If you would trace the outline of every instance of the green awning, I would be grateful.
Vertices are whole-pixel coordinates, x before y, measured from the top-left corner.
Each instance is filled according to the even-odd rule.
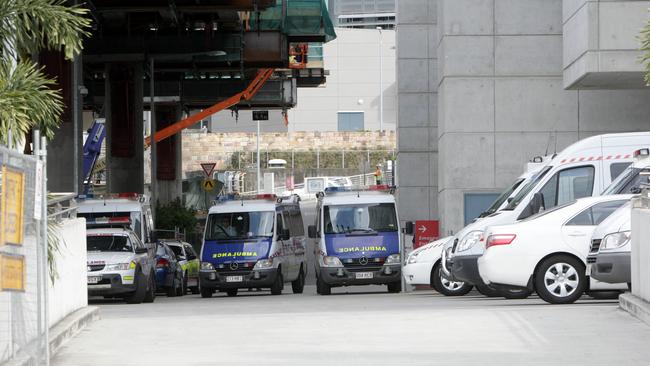
[[[326,43],[336,38],[334,27],[332,23],[324,0],[280,0],[276,0],[276,5],[265,10],[260,13],[259,22],[259,28],[256,14],[251,14],[251,31],[259,30],[263,31],[278,30],[286,34],[290,37],[310,37],[319,36],[323,37]],[[286,15],[283,20],[283,1],[286,3]]]

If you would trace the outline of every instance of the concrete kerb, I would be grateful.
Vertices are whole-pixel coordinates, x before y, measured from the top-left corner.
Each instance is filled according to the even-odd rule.
[[[650,327],[650,303],[630,293],[626,293],[619,296],[619,304],[620,308],[628,312],[645,323]]]
[[[66,341],[73,337],[91,322],[100,319],[100,312],[98,307],[94,306],[87,306],[70,314],[50,328],[49,337],[50,357],[53,357]],[[33,355],[19,352],[15,358],[1,364],[0,366],[27,366],[36,365],[36,360]]]

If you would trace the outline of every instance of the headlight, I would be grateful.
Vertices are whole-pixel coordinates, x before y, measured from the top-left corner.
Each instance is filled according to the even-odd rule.
[[[339,258],[338,257],[326,256],[327,257],[323,257],[323,265],[326,267],[343,267],[343,265]]]
[[[266,269],[273,268],[273,260],[271,259],[261,259],[263,260],[258,260],[253,269],[258,269],[256,270],[262,269]]]
[[[386,259],[385,264],[399,264],[400,262],[400,254],[391,254],[393,255],[389,255]]]
[[[214,270],[214,267],[212,263],[206,262],[201,262],[201,270]]]
[[[132,261],[131,263],[124,263],[112,264],[106,265],[105,270],[110,271],[120,271],[129,270],[131,266]],[[136,266],[132,267],[135,268],[135,267]]]
[[[417,262],[417,259],[418,255],[422,252],[414,252],[409,255],[407,262],[408,264],[412,264]]]
[[[469,249],[475,245],[475,244],[481,240],[483,233],[483,231],[472,231],[463,237],[456,249],[457,252],[461,252]]]
[[[604,237],[601,244],[600,249],[603,250],[611,250],[619,248],[626,244],[630,239],[630,231],[626,231],[620,232],[610,234]]]

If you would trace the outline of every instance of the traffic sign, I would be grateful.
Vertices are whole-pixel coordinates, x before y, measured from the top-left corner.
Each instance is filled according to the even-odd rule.
[[[206,176],[206,177],[210,178],[210,177],[213,172],[216,165],[216,163],[202,163],[200,164]]]
[[[202,186],[205,191],[212,191],[215,187],[216,185],[214,180],[212,179],[206,179],[202,182]]]
[[[415,223],[415,227],[414,248],[417,248],[430,242],[437,240],[439,237],[439,222],[436,220],[417,220]]]

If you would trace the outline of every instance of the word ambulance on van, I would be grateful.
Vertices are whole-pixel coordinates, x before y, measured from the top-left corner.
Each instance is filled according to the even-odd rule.
[[[389,292],[401,292],[401,262],[399,224],[392,188],[384,185],[355,189],[347,187],[331,187],[318,194],[316,222],[308,228],[310,238],[317,239],[314,245],[315,267],[317,278],[317,292],[322,295],[330,295],[332,287],[376,284],[387,285]]]

